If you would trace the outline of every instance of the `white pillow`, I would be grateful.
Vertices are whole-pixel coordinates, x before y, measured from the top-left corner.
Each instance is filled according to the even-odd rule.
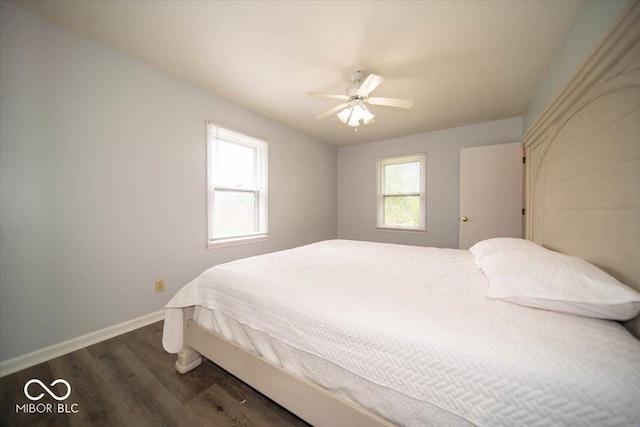
[[[526,306],[590,317],[615,320],[628,320],[638,315],[640,308],[640,293],[624,285],[600,269],[584,260],[541,248],[541,250],[521,249],[495,252],[482,257],[479,263],[489,280],[489,289],[486,297],[500,299]]]
[[[544,250],[544,248],[531,241],[518,238],[501,237],[499,238],[492,238],[481,241],[472,246],[469,250],[474,255],[477,266],[482,257],[500,251],[522,249],[533,249],[535,250],[540,249]]]

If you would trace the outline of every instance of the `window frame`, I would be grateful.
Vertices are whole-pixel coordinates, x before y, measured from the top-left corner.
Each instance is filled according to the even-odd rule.
[[[268,228],[268,142],[207,120],[206,125],[207,149],[207,249],[261,241],[269,239]],[[215,209],[216,191],[227,192],[243,192],[255,194],[255,217],[258,226],[257,231],[229,236],[216,237],[214,233],[215,227]],[[225,185],[218,182],[218,149],[217,145],[219,141],[255,149],[255,185],[248,186],[239,184],[235,186]],[[220,130],[224,131],[226,137],[220,137]]]
[[[376,229],[380,231],[409,232],[426,233],[426,153],[416,153],[406,155],[387,157],[377,159],[376,164]],[[420,176],[419,181],[420,187],[419,192],[409,192],[387,193],[384,184],[384,167],[390,165],[416,162],[420,162]],[[419,221],[417,226],[388,225],[384,223],[384,201],[386,197],[408,197],[411,196],[419,196]]]

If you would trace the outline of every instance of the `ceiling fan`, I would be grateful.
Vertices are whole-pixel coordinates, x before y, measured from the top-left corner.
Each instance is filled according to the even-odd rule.
[[[349,77],[354,85],[360,85],[348,87],[346,95],[328,94],[317,92],[308,92],[307,95],[311,96],[332,98],[341,100],[345,102],[317,116],[316,119],[321,120],[326,118],[333,114],[337,113],[337,117],[344,123],[355,128],[356,132],[359,125],[371,123],[375,116],[364,104],[378,105],[408,109],[412,108],[413,104],[413,100],[391,98],[375,97],[369,96],[380,84],[384,80],[381,76],[374,74],[369,74],[363,82],[364,74],[360,71],[356,71]]]

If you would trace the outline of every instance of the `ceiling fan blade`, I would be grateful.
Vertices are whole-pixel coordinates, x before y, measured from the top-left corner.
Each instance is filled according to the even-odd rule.
[[[364,97],[370,94],[384,79],[380,76],[373,74],[369,74],[368,76],[357,91],[357,94]]]
[[[305,95],[311,96],[318,97],[332,98],[341,100],[346,101],[349,99],[346,95],[329,94],[318,92],[309,92]]]
[[[378,105],[394,107],[401,108],[409,109],[413,107],[414,101],[413,100],[401,99],[390,98],[374,97],[370,97],[365,101],[373,105]]]
[[[348,103],[344,103],[344,104],[339,105],[321,114],[316,117],[317,120],[321,120],[331,115],[336,113],[349,105]]]

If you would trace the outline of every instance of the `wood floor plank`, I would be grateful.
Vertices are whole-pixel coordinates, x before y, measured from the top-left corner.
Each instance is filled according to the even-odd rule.
[[[114,348],[109,354],[94,360],[97,366],[108,381],[114,384],[117,392],[121,399],[123,404],[133,403],[130,409],[149,425],[176,425],[174,415],[169,412],[164,403],[156,398],[156,391],[149,384],[148,374],[137,370],[137,364],[131,362],[132,354],[123,345]]]
[[[242,405],[231,396],[218,384],[214,384],[206,390],[187,403],[186,406],[204,422],[209,421],[210,425],[223,426],[241,426],[250,427],[256,424],[248,418],[239,407]]]
[[[71,401],[78,403],[78,414],[68,416],[73,425],[111,426],[135,421],[136,425],[145,425],[144,418],[129,408],[121,401],[117,384],[103,374],[99,366],[86,349],[83,349],[50,361],[53,370],[59,377],[64,378],[72,384],[73,390]]]
[[[308,427],[308,424],[208,360],[204,360],[200,367],[184,375],[178,374],[173,367],[177,356],[165,352],[162,347],[162,321],[13,374],[0,379],[0,426],[189,426],[239,426]],[[32,378],[37,378],[47,385],[59,377],[70,382],[73,394],[63,403],[78,403],[79,412],[75,414],[16,414],[15,405],[28,402],[23,392],[24,384]],[[62,396],[65,390],[59,389],[55,392]],[[34,384],[33,393],[39,393]],[[56,402],[48,396],[48,402]]]
[[[161,331],[156,331],[150,328],[144,328],[133,334],[123,337],[122,341],[145,365],[176,398],[183,403],[191,399],[221,379],[225,372],[218,369],[196,369],[184,375],[178,374],[174,368],[176,356],[163,351],[159,352],[157,348],[161,348]]]
[[[301,427],[309,425],[284,408],[276,404],[271,400],[251,387],[234,376],[228,373],[220,382],[223,389],[232,396],[239,402],[242,402],[244,410],[249,413],[255,413],[260,414],[262,425],[279,426],[277,427],[297,426]]]
[[[162,412],[167,421],[171,419],[171,423],[164,424],[195,426],[197,423],[190,413],[184,410],[182,402],[173,395],[146,366],[146,365],[131,352],[129,347],[117,348],[117,352],[127,364],[135,374],[139,381],[140,389],[144,396],[145,400],[138,400],[139,404],[145,404],[149,405],[149,409],[155,412]]]

